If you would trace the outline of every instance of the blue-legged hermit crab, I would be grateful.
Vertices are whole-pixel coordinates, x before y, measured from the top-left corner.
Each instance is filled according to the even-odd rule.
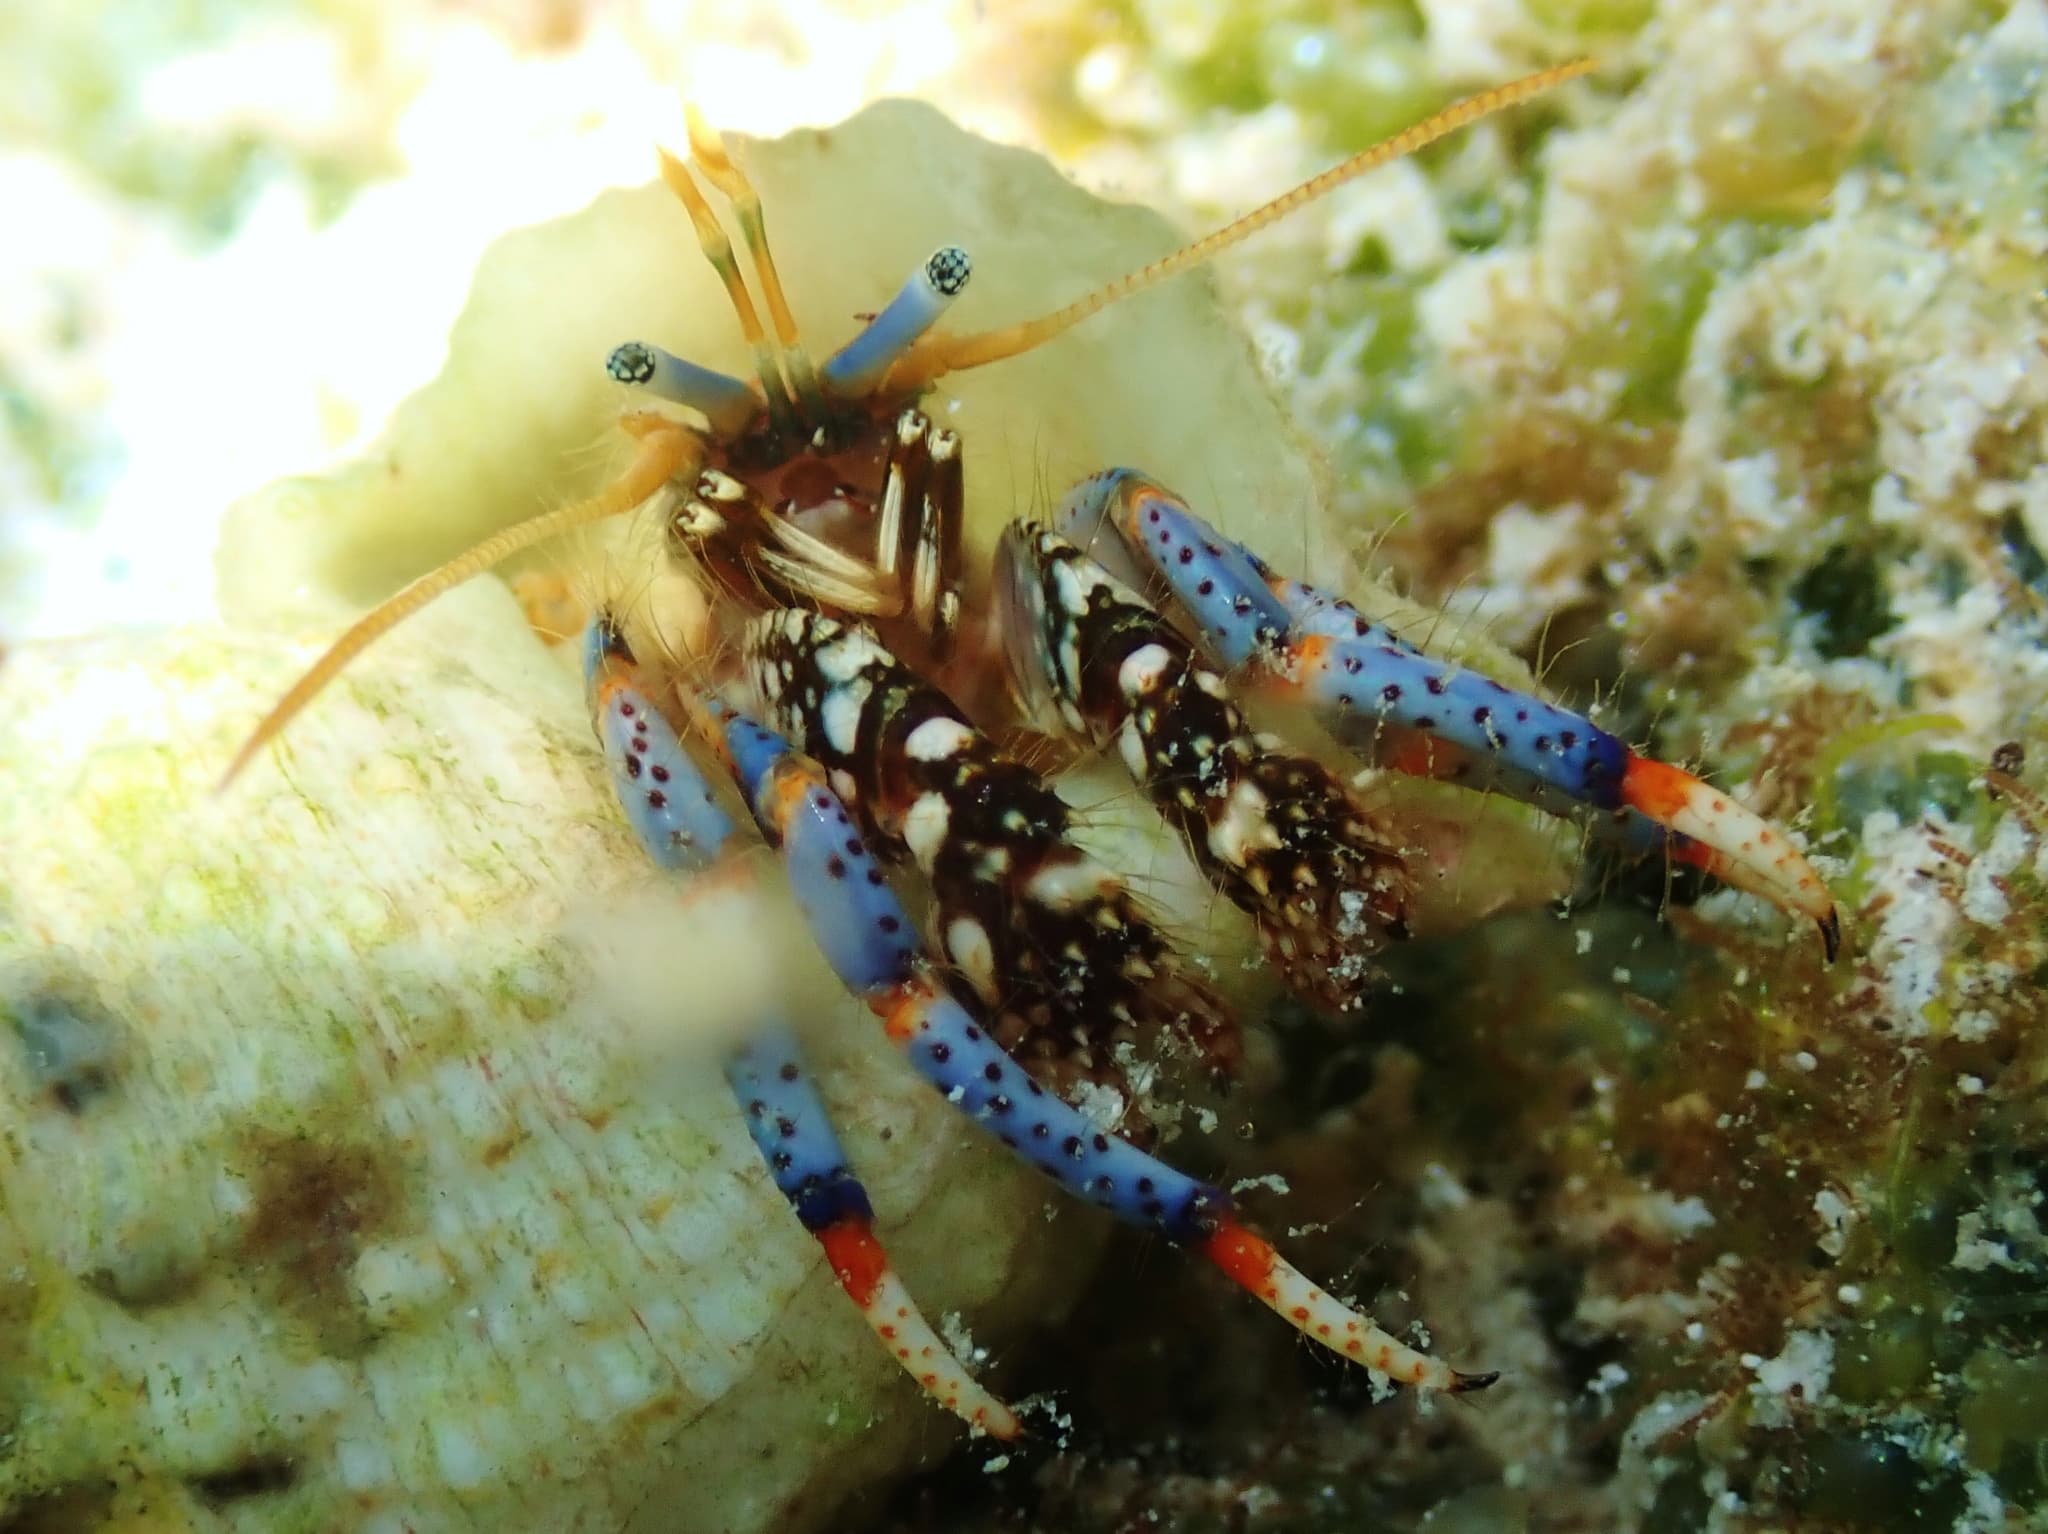
[[[1789,837],[1686,771],[1643,757],[1589,719],[1429,655],[1334,597],[1278,571],[1144,471],[1111,467],[1072,486],[1050,520],[1011,523],[987,572],[970,567],[962,524],[966,443],[920,408],[938,378],[1035,349],[1134,292],[1185,270],[1353,177],[1587,70],[1574,63],[1478,95],[1337,166],[1225,228],[1039,319],[961,336],[938,325],[971,273],[964,250],[938,249],[853,339],[818,365],[807,354],[771,258],[759,196],[713,133],[692,121],[693,162],[661,161],[731,302],[755,366],[744,380],[630,340],[610,353],[609,374],[648,399],[620,421],[637,446],[626,470],[598,496],[510,527],[409,586],[347,631],[258,726],[227,772],[236,776],[354,655],[453,584],[569,530],[651,507],[670,562],[701,577],[705,599],[678,633],[601,605],[584,632],[584,667],[594,722],[627,821],[662,868],[741,867],[745,842],[712,778],[725,774],[787,871],[815,942],[921,1076],[984,1130],[1075,1195],[1203,1255],[1317,1343],[1402,1383],[1459,1392],[1492,1382],[1415,1351],[1306,1278],[1238,1218],[1229,1195],[1158,1160],[1142,1115],[1105,1125],[1071,1101],[1090,1085],[1119,1084],[1134,1047],[1230,1076],[1238,1060],[1236,1023],[1199,966],[1182,954],[1129,882],[1078,844],[1075,813],[1039,770],[1052,756],[1109,747],[1218,893],[1247,913],[1270,965],[1307,1002],[1335,1012],[1358,1004],[1376,947],[1404,932],[1418,870],[1398,831],[1322,760],[1248,724],[1246,705],[1276,699],[1319,721],[1336,744],[1392,770],[1461,782],[1590,819],[1637,849],[1691,864],[1816,922],[1831,959],[1840,936],[1832,897]],[[876,1334],[931,1397],[993,1437],[1015,1436],[1018,1418],[965,1369],[922,1317],[875,1236],[869,1201],[825,1117],[786,1019],[765,1018],[725,1072],[770,1172]],[[751,264],[751,285],[711,200],[723,197]],[[929,893],[917,921],[895,887],[916,877]]]

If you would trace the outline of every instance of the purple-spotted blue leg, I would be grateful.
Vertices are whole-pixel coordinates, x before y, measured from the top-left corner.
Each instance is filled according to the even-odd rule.
[[[1434,715],[1424,715],[1412,725],[1400,722],[1382,688],[1379,706],[1362,709],[1343,704],[1320,711],[1335,740],[1352,750],[1403,774],[1449,781],[1474,790],[1495,790],[1561,818],[1591,814],[1590,824],[1633,856],[1668,854],[1686,862],[1693,839],[1657,823],[1627,805],[1603,812],[1572,789],[1492,749],[1472,750],[1438,730]],[[1238,552],[1285,609],[1295,634],[1317,634],[1353,647],[1381,646],[1416,657],[1431,667],[1443,668],[1387,626],[1372,623],[1349,604],[1275,572],[1248,551]],[[1561,737],[1577,727],[1577,717],[1542,700],[1521,697],[1518,703],[1540,709],[1545,720],[1556,724]],[[1486,682],[1487,691],[1509,694],[1499,683]]]
[[[1632,811],[1668,830],[1668,855],[1816,921],[1831,961],[1839,947],[1839,917],[1830,892],[1788,837],[1720,791],[1677,767],[1644,756],[1582,716],[1426,655],[1308,584],[1277,577],[1243,547],[1225,538],[1170,491],[1135,471],[1119,468],[1080,482],[1062,505],[1062,526],[1083,542],[1105,524],[1146,568],[1171,589],[1217,660],[1275,692],[1333,714],[1376,718],[1501,767],[1493,779],[1510,792],[1528,786],[1604,813]]]
[[[1013,1411],[974,1381],[921,1315],[874,1234],[871,1204],[841,1148],[786,1025],[773,1021],[728,1059],[724,1074],[744,1113],[748,1131],[801,1222],[821,1244],[836,1279],[883,1344],[932,1399],[993,1437],[1014,1438],[1021,1429]],[[667,869],[704,868],[730,847],[733,826],[640,679],[629,648],[602,613],[586,633],[586,675],[598,732],[626,816],[655,862]]]
[[[671,871],[705,867],[725,848],[735,827],[665,719],[652,704],[625,641],[609,618],[601,612],[591,622],[584,635],[584,671],[593,720],[622,810],[653,862]]]
[[[1399,1341],[1313,1284],[1240,1221],[1226,1192],[1181,1173],[1096,1124],[1033,1079],[975,1022],[937,978],[871,851],[848,834],[849,818],[819,765],[715,698],[684,689],[680,698],[696,729],[728,762],[767,838],[779,847],[821,947],[846,985],[860,996],[925,1080],[1006,1147],[1072,1193],[1141,1228],[1155,1230],[1200,1253],[1316,1343],[1401,1381],[1438,1389],[1468,1392],[1493,1382],[1494,1374],[1462,1374]]]

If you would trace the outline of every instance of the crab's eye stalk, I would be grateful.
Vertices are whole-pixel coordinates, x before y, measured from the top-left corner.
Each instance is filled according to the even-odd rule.
[[[947,299],[955,297],[965,288],[971,275],[971,261],[966,250],[957,246],[946,246],[938,249],[928,258],[923,269],[929,284]]]
[[[959,246],[941,246],[914,271],[884,310],[858,335],[824,364],[820,374],[828,390],[838,398],[855,399],[871,394],[897,360],[936,323],[967,284],[972,270],[969,255]]]
[[[650,343],[630,341],[614,349],[606,360],[606,372],[617,382],[646,390],[658,397],[698,411],[705,416],[715,434],[724,439],[739,435],[764,403],[744,381],[685,361]]]

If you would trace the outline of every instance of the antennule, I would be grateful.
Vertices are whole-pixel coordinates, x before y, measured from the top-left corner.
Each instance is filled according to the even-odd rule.
[[[730,157],[718,132],[693,107],[685,106],[686,124],[693,157],[701,172],[726,196],[739,222],[742,239],[751,256],[799,410],[811,412],[814,418],[823,415],[823,400],[813,365],[800,339],[797,325],[787,302],[769,246],[760,197],[748,178]]]
[[[772,413],[787,421],[792,409],[788,383],[783,376],[774,348],[770,345],[741,273],[729,239],[686,164],[670,152],[657,147],[661,177],[685,207],[706,258],[725,287],[745,341],[753,352],[756,370]]]
[[[642,444],[630,467],[611,486],[592,498],[527,520],[491,536],[435,570],[421,576],[349,627],[269,711],[234,757],[214,790],[223,793],[249,764],[356,656],[381,636],[446,591],[523,550],[574,529],[633,509],[683,470],[697,440],[687,430],[656,416],[640,417]]]
[[[1027,352],[1120,300],[1207,260],[1338,187],[1381,166],[1407,156],[1471,124],[1592,71],[1598,61],[1582,59],[1535,73],[1458,101],[1425,120],[1323,172],[1228,225],[1156,261],[1112,281],[1063,308],[1031,320],[964,336],[936,338],[916,345],[883,382],[888,389],[915,392],[946,373],[981,366]]]

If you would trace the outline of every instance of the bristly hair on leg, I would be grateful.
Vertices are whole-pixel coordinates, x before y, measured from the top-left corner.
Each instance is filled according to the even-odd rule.
[[[659,557],[665,530],[685,492],[671,481],[634,511],[608,523],[585,526],[513,563],[505,575],[535,634],[552,649],[583,637],[594,616],[603,613],[630,639],[636,652],[646,653],[643,635],[665,647],[669,633],[683,636],[685,650],[701,648],[712,621],[709,592],[693,570],[677,567]]]

